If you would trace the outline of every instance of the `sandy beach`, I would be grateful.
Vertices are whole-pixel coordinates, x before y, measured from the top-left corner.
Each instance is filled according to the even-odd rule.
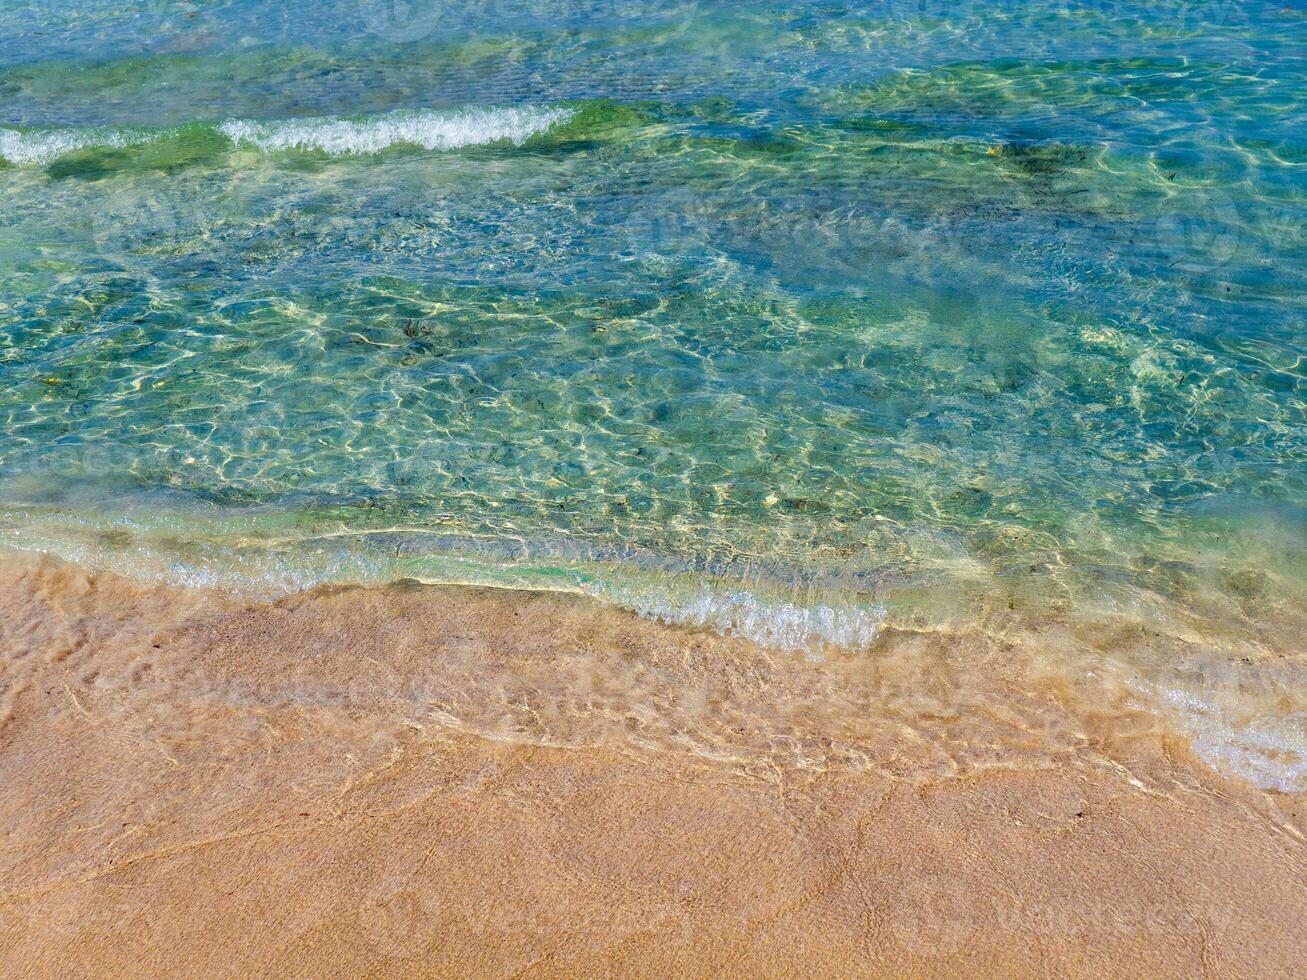
[[[1080,709],[1066,682],[972,665],[942,637],[887,636],[867,655],[813,663],[689,629],[667,627],[573,596],[412,585],[322,589],[271,603],[130,581],[47,559],[12,557],[0,564],[4,648],[0,743],[0,964],[8,975],[795,975],[1260,975],[1295,972],[1307,956],[1307,809],[1301,796],[1261,792],[1220,778],[1141,712]],[[928,687],[923,677],[971,683],[970,691]]]

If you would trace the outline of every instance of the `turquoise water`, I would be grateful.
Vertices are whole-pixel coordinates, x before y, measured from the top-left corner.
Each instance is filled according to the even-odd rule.
[[[143,574],[277,592],[323,582],[413,578],[578,589],[656,615],[799,649],[867,646],[885,622],[922,626],[1111,617],[1275,647],[1274,624],[1300,622],[1307,565],[1307,10],[1291,3],[889,1],[878,3],[489,0],[468,3],[37,0],[0,9],[0,541]]]

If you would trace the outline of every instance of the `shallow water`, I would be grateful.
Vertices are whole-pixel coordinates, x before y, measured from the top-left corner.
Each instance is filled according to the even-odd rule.
[[[884,623],[936,629],[1074,622],[1189,644],[1191,655],[1157,662],[1132,639],[1084,656],[1087,673],[1109,661],[1218,763],[1282,789],[1307,779],[1301,634],[1307,590],[1307,59],[1304,12],[1281,3],[956,3],[482,2],[134,3],[48,0],[0,9],[0,421],[0,542],[171,580],[276,593],[327,581],[421,579],[584,591],[652,615],[810,653],[869,646]]]

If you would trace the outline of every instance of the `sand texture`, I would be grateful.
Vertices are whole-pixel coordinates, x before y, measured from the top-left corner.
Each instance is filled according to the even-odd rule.
[[[1083,711],[1067,672],[1027,670],[1020,647],[974,660],[944,637],[886,635],[872,652],[817,663],[650,622],[575,596],[410,586],[323,589],[268,604],[211,592],[139,584],[40,558],[0,562],[0,887],[0,969],[10,976],[687,975],[1300,975],[1307,960],[1307,814],[1300,796],[1259,792],[1212,773],[1175,737],[1123,703]]]

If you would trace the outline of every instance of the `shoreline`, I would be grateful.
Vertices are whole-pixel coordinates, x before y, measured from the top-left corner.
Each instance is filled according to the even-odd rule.
[[[888,631],[869,652],[814,662],[697,630],[663,625],[576,595],[413,585],[323,587],[273,602],[132,581],[46,558],[4,558],[0,563],[4,657],[0,700],[1,964],[69,976],[107,969],[138,975],[172,972],[386,973],[793,972],[1165,973],[1289,971],[1307,955],[1299,924],[1307,908],[1307,794],[1266,792],[1213,772],[1178,735],[1109,684],[1090,696],[1057,657],[1035,658],[1009,639],[983,651],[965,639]]]

